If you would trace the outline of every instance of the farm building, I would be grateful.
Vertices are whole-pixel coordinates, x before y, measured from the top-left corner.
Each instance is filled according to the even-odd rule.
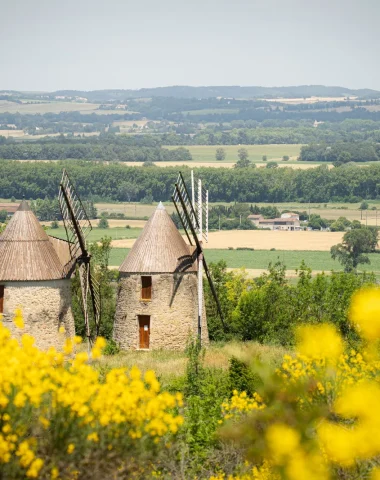
[[[145,226],[143,231],[126,258],[120,268],[120,276],[113,336],[114,340],[124,349],[184,349],[190,336],[196,337],[198,318],[197,260],[193,247],[187,245],[161,202]],[[203,305],[202,324],[202,344],[208,343],[208,334],[205,309]]]
[[[263,215],[250,215],[247,217],[257,228],[275,230],[279,230],[298,231],[302,228],[300,226],[299,215],[292,212],[281,214],[281,218],[268,219],[264,219]]]
[[[18,337],[23,333],[31,334],[36,340],[36,344],[39,348],[46,349],[52,346],[60,348],[66,337],[74,336],[74,322],[71,307],[71,296],[70,281],[62,259],[67,255],[59,240],[51,239],[43,229],[26,201],[22,201],[0,238],[0,312],[3,316],[3,324],[11,330],[13,336]],[[13,323],[14,311],[19,308],[22,310],[25,326],[23,331],[18,330]],[[64,334],[58,332],[61,325],[66,329]]]
[[[299,214],[292,212],[286,212],[281,214],[281,219],[292,219],[300,221],[299,220]]]

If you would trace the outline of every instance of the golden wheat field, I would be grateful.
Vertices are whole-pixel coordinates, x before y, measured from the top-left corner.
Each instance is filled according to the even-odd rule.
[[[274,247],[277,250],[298,250],[321,251],[329,251],[330,247],[342,241],[343,232],[298,231],[293,232],[283,231],[251,230],[231,230],[229,231],[211,232],[209,235],[209,242],[204,244],[205,249],[252,248],[262,250],[269,250]],[[131,248],[136,239],[112,240],[112,246],[116,248]]]

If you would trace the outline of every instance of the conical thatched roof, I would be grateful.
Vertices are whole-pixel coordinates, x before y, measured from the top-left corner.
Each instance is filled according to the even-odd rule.
[[[13,216],[0,238],[0,281],[36,281],[60,279],[63,278],[63,266],[59,259],[57,254],[46,233],[31,210],[27,202],[23,200],[18,209]]]
[[[126,258],[120,268],[120,272],[131,273],[171,273],[196,271],[195,257],[190,256],[190,250],[180,234],[178,230],[162,204],[161,202],[145,226],[140,236],[137,240]]]

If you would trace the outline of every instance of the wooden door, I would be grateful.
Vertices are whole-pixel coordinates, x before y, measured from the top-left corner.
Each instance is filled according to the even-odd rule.
[[[138,315],[139,327],[139,348],[142,349],[149,349],[150,329],[150,316],[146,315],[140,315],[139,317]]]

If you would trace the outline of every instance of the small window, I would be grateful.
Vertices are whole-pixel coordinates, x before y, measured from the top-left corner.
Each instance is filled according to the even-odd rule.
[[[141,299],[144,300],[151,300],[152,296],[152,277],[150,276],[142,276],[141,279],[142,283],[141,284],[142,288],[141,289]]]
[[[0,314],[2,314],[4,310],[4,293],[5,287],[0,285]]]

